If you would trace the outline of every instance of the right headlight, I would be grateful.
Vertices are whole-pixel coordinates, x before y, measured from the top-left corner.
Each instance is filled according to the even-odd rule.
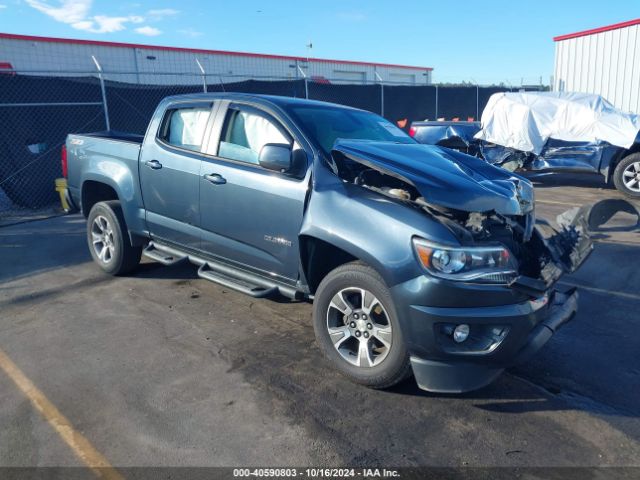
[[[470,281],[486,283],[507,283],[517,277],[517,262],[507,248],[499,245],[492,245],[477,247],[460,247],[437,244],[415,236],[413,244],[417,257],[424,268],[431,274],[437,277],[460,281]]]

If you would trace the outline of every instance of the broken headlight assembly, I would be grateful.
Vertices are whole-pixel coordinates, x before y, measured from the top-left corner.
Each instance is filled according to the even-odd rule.
[[[517,275],[517,261],[506,247],[498,245],[476,246],[452,246],[437,244],[415,236],[413,243],[414,249],[421,264],[431,275],[449,280],[484,283],[503,284],[511,282]]]

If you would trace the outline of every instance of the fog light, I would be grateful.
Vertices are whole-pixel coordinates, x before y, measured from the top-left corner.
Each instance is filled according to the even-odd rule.
[[[469,335],[470,329],[469,325],[465,324],[461,324],[457,326],[456,327],[453,332],[453,338],[456,343],[460,343],[465,341],[468,337]]]

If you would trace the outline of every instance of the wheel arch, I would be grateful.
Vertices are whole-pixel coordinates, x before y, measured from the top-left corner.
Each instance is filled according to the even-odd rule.
[[[387,284],[392,280],[389,276],[388,271],[381,262],[367,252],[350,243],[342,242],[338,245],[330,240],[307,234],[302,234],[299,238],[301,266],[306,283],[310,293],[314,294],[321,281],[325,278],[327,274],[336,268],[347,263],[358,261],[376,270]]]
[[[619,163],[623,160],[629,156],[640,152],[640,144],[637,143],[628,149],[621,150],[618,154],[613,157],[606,168],[606,183],[609,185],[613,185],[613,179],[614,173]]]
[[[116,200],[120,200],[117,190],[109,183],[102,180],[86,180],[82,183],[81,190],[81,207],[83,215],[87,218],[92,207],[97,203],[103,201]]]
[[[141,245],[147,242],[146,227],[144,216],[144,211],[134,205],[135,199],[125,193],[119,184],[108,177],[97,175],[87,175],[83,180],[80,188],[81,210],[85,218],[87,218],[91,209],[96,203],[104,201],[116,200],[120,201],[124,217],[128,228],[128,232],[132,245]]]

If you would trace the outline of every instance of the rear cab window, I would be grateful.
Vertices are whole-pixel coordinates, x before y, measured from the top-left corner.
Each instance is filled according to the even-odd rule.
[[[197,152],[201,151],[205,131],[211,114],[212,104],[207,105],[189,106],[178,106],[167,109],[163,118],[160,129],[158,133],[158,139],[167,144],[176,147]]]

